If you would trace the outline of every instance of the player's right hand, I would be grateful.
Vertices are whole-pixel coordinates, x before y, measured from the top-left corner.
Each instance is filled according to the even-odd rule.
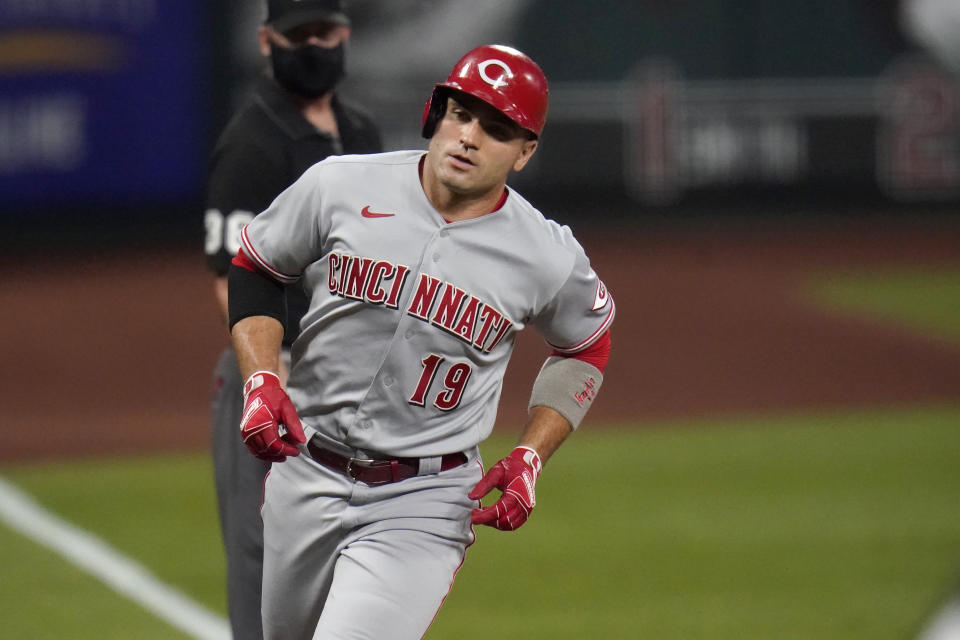
[[[244,385],[244,397],[245,401],[240,428],[243,441],[252,454],[261,459],[273,462],[282,462],[289,456],[295,456],[300,453],[296,445],[304,443],[305,437],[299,418],[292,403],[280,384],[277,374],[267,371],[257,371],[248,378]]]

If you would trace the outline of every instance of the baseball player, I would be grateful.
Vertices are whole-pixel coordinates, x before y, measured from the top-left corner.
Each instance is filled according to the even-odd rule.
[[[584,417],[602,383],[615,304],[568,228],[547,219],[505,183],[510,171],[521,171],[536,151],[547,111],[547,81],[532,59],[510,47],[492,45],[475,48],[458,61],[446,81],[434,86],[421,126],[429,149],[330,158],[312,167],[245,228],[229,274],[230,323],[241,370],[245,379],[241,437],[252,454],[274,463],[266,481],[262,515],[264,526],[263,620],[266,639],[421,639],[437,612],[474,537],[472,523],[513,531],[525,522],[535,506],[535,485],[544,463]],[[530,324],[554,347],[533,383],[528,418],[516,448],[485,473],[477,448],[494,426],[503,377],[518,332]],[[292,352],[292,368],[285,391],[278,374],[283,327],[282,284],[302,281],[312,295]],[[496,488],[496,501],[484,508],[479,500]]]
[[[239,250],[239,230],[309,167],[332,154],[382,151],[379,132],[365,113],[332,91],[344,72],[344,47],[349,36],[349,22],[338,0],[271,0],[267,4],[267,23],[259,29],[260,50],[271,61],[271,73],[259,77],[249,101],[230,121],[212,153],[208,183],[205,249],[209,266],[216,276],[215,290],[225,318],[227,314],[227,272],[231,258]],[[219,514],[227,559],[227,592],[229,613],[234,639],[261,639],[260,601],[262,558],[262,524],[259,516],[264,478],[270,463],[251,457],[236,435],[243,404],[241,379],[233,349],[223,351],[215,369],[212,402],[212,449]],[[307,296],[299,282],[285,289],[287,316],[282,343],[286,351],[299,330],[299,320],[307,308]]]

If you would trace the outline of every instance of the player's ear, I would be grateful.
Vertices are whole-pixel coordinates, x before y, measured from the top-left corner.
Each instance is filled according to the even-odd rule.
[[[518,172],[522,170],[533,155],[537,148],[538,144],[538,139],[528,139],[525,140],[513,167],[514,171]]]

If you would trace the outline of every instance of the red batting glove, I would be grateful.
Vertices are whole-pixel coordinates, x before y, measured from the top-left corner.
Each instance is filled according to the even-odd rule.
[[[305,443],[305,436],[294,406],[281,386],[277,375],[268,371],[258,371],[251,375],[244,385],[245,404],[240,426],[242,439],[252,454],[266,461],[281,462],[288,456],[295,456],[300,453],[296,445]]]
[[[530,447],[518,446],[508,455],[491,468],[468,495],[471,500],[480,500],[494,488],[500,489],[503,493],[500,499],[493,505],[472,510],[472,524],[482,524],[494,527],[500,530],[511,531],[517,529],[527,520],[535,505],[535,483],[542,469],[542,464],[538,453]]]

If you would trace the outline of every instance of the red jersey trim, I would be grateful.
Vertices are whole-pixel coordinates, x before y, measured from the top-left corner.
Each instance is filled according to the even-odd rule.
[[[241,232],[241,241],[244,252],[252,259],[259,269],[263,271],[275,279],[285,284],[293,282],[297,280],[298,276],[284,273],[271,266],[256,250],[252,245],[248,237],[247,230],[245,226]]]
[[[507,199],[508,195],[508,191],[506,187],[505,187],[501,196],[499,200],[491,212],[495,212],[500,210],[504,205]]]
[[[255,263],[247,256],[245,252],[241,249],[237,253],[231,260],[231,264],[252,272],[258,272],[260,271]]]
[[[609,328],[612,323],[615,316],[615,304],[613,298],[609,297],[609,304],[610,307],[606,317],[598,329],[586,339],[574,345],[567,347],[563,347],[548,343],[560,355],[567,356],[572,355],[584,350],[598,340]]]

